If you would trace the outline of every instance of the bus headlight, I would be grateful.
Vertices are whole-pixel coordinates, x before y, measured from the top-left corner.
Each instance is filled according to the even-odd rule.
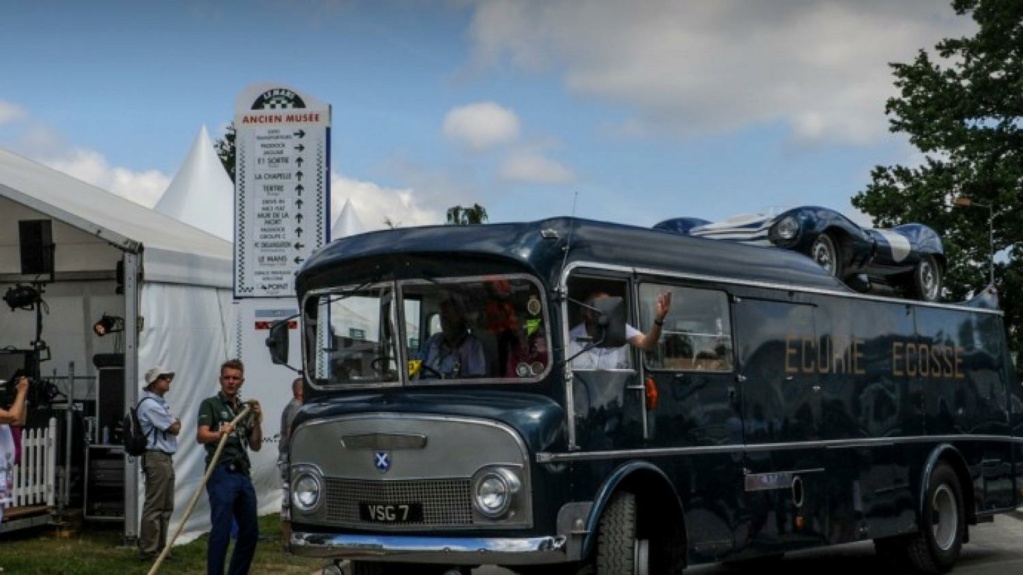
[[[291,486],[291,498],[295,509],[304,513],[307,513],[315,509],[319,505],[322,488],[322,482],[318,474],[308,471],[304,471],[296,476]]]
[[[488,468],[478,472],[473,481],[474,507],[481,513],[487,517],[496,519],[505,515],[511,506],[514,496],[521,488],[521,480],[513,470],[502,467]]]

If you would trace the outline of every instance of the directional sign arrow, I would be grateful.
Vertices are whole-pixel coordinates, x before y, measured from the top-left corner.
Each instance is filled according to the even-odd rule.
[[[305,246],[305,244],[301,242],[297,242],[294,244],[294,248],[300,250],[304,248]]]
[[[304,191],[304,187],[300,184],[296,186],[295,190],[300,197],[303,191]]]
[[[301,227],[297,227],[295,231],[297,236],[300,237],[302,236],[303,230]]]
[[[303,176],[303,174],[300,170],[296,172],[296,177],[298,181],[301,181]]]
[[[301,222],[303,218],[303,214],[299,213],[295,216],[296,221]]]
[[[304,151],[305,148],[304,145],[300,144],[296,146],[295,145],[294,149],[300,152]]]
[[[297,264],[299,264],[304,261],[304,259],[300,257],[296,256],[294,259],[294,263]]]
[[[296,201],[296,205],[298,209],[301,209],[304,203],[301,199],[297,199]]]
[[[293,135],[300,137],[298,138],[303,138],[305,134],[305,133],[303,130],[299,129],[298,131],[293,133]]]
[[[300,168],[303,162],[304,161],[302,157],[298,157],[296,160],[296,164],[297,163]]]

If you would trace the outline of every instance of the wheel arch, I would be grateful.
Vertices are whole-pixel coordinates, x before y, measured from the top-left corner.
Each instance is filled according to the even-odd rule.
[[[595,551],[599,521],[611,499],[617,493],[624,490],[631,492],[636,496],[638,515],[642,518],[655,517],[653,521],[647,520],[637,525],[639,532],[656,529],[663,525],[676,525],[680,527],[679,533],[682,540],[680,544],[687,546],[685,516],[681,501],[669,478],[660,468],[648,462],[642,461],[632,461],[624,464],[615,469],[604,482],[597,494],[587,520],[587,532],[582,545],[582,557],[590,557]],[[688,557],[688,549],[684,556]]]
[[[933,449],[926,461],[919,479],[917,499],[917,509],[918,517],[924,517],[929,480],[936,466],[943,462],[948,464],[954,472],[959,482],[962,503],[967,525],[973,525],[977,524],[975,496],[972,488],[973,484],[965,459],[960,451],[954,446],[950,444],[940,444]],[[964,543],[969,540],[969,529],[964,534]]]

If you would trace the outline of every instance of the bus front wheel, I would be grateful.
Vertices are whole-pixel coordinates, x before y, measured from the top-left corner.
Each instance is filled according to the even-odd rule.
[[[924,507],[921,516],[919,533],[910,541],[906,549],[908,558],[914,567],[919,571],[927,573],[943,573],[949,571],[959,558],[966,530],[966,521],[960,484],[956,472],[946,463],[940,462],[935,467],[929,479]]]
[[[649,540],[637,539],[637,508],[635,495],[631,492],[621,491],[614,495],[604,512],[599,522],[595,571],[597,575],[649,575]]]

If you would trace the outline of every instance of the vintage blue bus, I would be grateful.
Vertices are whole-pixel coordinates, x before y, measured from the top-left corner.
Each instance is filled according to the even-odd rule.
[[[477,564],[500,565],[521,573],[571,573],[586,567],[599,574],[673,573],[700,563],[742,561],[815,547],[872,540],[879,552],[928,573],[952,569],[973,525],[1020,505],[1023,403],[993,291],[961,304],[928,303],[854,293],[801,254],[575,218],[558,218],[528,223],[400,228],[339,239],[316,252],[296,275],[301,318],[305,404],[295,421],[287,474],[292,523],[291,550],[298,555],[351,559],[354,574],[466,572]],[[287,358],[287,329],[273,328],[267,343],[277,363]]]

